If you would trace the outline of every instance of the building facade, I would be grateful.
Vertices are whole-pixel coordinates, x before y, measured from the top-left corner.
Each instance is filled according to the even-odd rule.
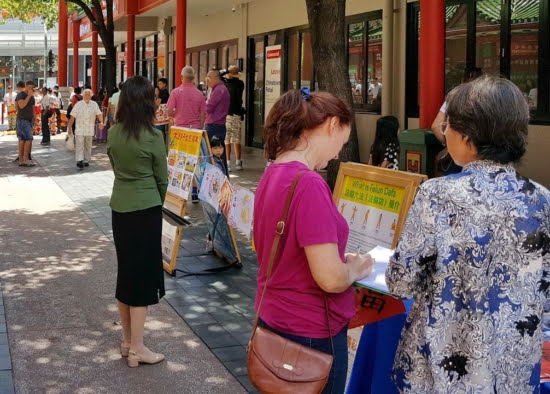
[[[369,0],[346,0],[346,17],[348,48],[347,62],[359,137],[361,161],[366,162],[374,136],[376,120],[383,114],[392,114],[398,117],[403,130],[429,126],[444,99],[444,94],[459,83],[464,69],[478,67],[485,73],[506,76],[521,89],[530,106],[532,119],[529,129],[529,148],[520,168],[522,173],[550,187],[550,175],[545,169],[546,154],[550,149],[550,0]],[[266,85],[273,82],[266,73],[268,51],[273,48],[280,48],[280,91],[307,86],[313,90],[317,89],[305,0],[234,0],[114,0],[115,40],[117,47],[117,80],[121,81],[134,74],[144,75],[155,83],[161,77],[167,77],[172,88],[179,84],[179,72],[183,64],[193,65],[198,75],[197,85],[211,68],[225,69],[229,64],[240,64],[246,86],[246,129],[243,135],[243,144],[262,148],[261,130],[269,106]],[[79,49],[90,44],[93,37],[87,18],[71,20],[69,30],[78,25],[79,35],[68,34],[78,40]],[[422,14],[425,19],[425,30],[434,29],[435,34],[421,39]]]

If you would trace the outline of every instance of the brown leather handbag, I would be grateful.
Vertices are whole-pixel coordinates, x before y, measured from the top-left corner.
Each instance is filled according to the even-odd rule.
[[[332,355],[301,345],[274,333],[262,327],[258,327],[258,323],[262,304],[267,288],[267,284],[271,276],[274,260],[276,256],[281,236],[284,231],[289,209],[296,186],[300,178],[307,171],[303,170],[297,174],[291,186],[285,205],[282,218],[278,223],[268,262],[266,280],[257,311],[248,348],[248,371],[249,379],[261,393],[298,393],[305,394],[322,392],[327,383],[333,362],[334,348],[330,329],[328,307],[326,295],[324,294],[325,309],[329,335],[331,343]]]

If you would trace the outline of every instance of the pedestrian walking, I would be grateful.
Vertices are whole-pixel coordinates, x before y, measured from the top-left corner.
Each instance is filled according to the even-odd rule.
[[[164,360],[164,355],[153,352],[145,346],[143,340],[147,306],[157,304],[165,293],[161,245],[162,227],[162,208],[168,185],[168,176],[165,149],[162,133],[154,127],[153,122],[155,113],[153,88],[148,80],[141,76],[134,76],[126,81],[120,96],[117,113],[117,123],[109,130],[107,152],[113,168],[115,178],[111,200],[113,234],[116,248],[118,265],[116,295],[123,331],[122,341],[120,347],[121,355],[128,357],[127,362],[129,367],[137,367],[139,363],[154,364]]]
[[[36,120],[34,109],[35,101],[33,89],[34,89],[34,82],[28,81],[25,85],[25,90],[19,92],[17,95],[15,100],[18,108],[16,126],[19,141],[18,146],[18,150],[19,166],[31,167],[35,165],[30,159],[33,137],[33,126]]]
[[[343,146],[349,139],[353,114],[342,100],[326,92],[310,92],[306,87],[301,90],[291,90],[280,97],[271,110],[264,127],[265,152],[268,159],[274,160],[266,169],[258,185],[255,201],[253,233],[260,267],[257,279],[256,307],[260,327],[299,344],[334,356],[328,380],[323,393],[343,393],[348,369],[347,332],[348,321],[355,315],[354,293],[351,287],[354,281],[367,277],[375,261],[367,254],[345,254],[349,231],[347,222],[337,209],[328,185],[315,170],[325,168],[328,162],[337,157]],[[291,186],[299,176],[289,208],[287,220],[281,225],[287,199],[291,192]],[[277,250],[275,234],[284,232]],[[296,370],[310,366],[295,364]]]
[[[174,119],[174,124],[181,127],[202,128],[206,115],[206,104],[204,95],[197,88],[193,82],[195,78],[195,70],[189,66],[185,66],[181,72],[181,78],[182,84],[177,88],[173,90],[167,102],[167,107],[169,116]]]
[[[235,170],[242,170],[241,145],[241,136],[242,124],[244,117],[243,99],[244,85],[243,81],[239,79],[239,70],[237,66],[230,65],[223,81],[230,94],[230,102],[229,111],[226,120],[226,127],[225,148],[227,159],[227,164],[228,170],[230,170],[231,154],[231,145],[234,144],[236,160],[235,165]]]
[[[543,313],[550,286],[550,192],[542,186],[520,175],[514,166],[526,152],[529,111],[527,103],[518,87],[506,79],[486,76],[456,87],[447,96],[446,120],[441,127],[450,154],[455,163],[463,168],[460,174],[431,179],[421,185],[410,209],[394,255],[386,273],[386,280],[392,295],[415,300],[404,329],[394,362],[393,380],[401,393],[538,393],[540,389]]]
[[[75,152],[76,158],[76,164],[78,168],[88,167],[91,159],[93,138],[95,131],[96,118],[99,122],[99,126],[104,127],[102,112],[96,102],[92,100],[92,93],[91,89],[85,89],[83,93],[83,100],[77,102],[71,112],[71,117],[68,126],[69,134],[72,135],[72,124],[77,121],[74,134],[76,142],[76,148]]]

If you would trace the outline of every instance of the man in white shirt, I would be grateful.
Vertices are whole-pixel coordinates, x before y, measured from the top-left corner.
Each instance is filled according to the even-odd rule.
[[[377,97],[382,86],[383,85],[379,83],[377,78],[376,77],[372,80],[374,81],[369,85],[368,91],[372,93],[372,100],[374,101]]]
[[[76,145],[76,151],[75,151],[77,166],[80,169],[88,166],[91,159],[92,141],[95,130],[95,125],[96,119],[99,120],[99,127],[103,127],[103,117],[102,112],[96,102],[92,100],[93,92],[89,89],[85,89],[83,93],[83,100],[77,102],[72,110],[70,119],[67,127],[69,135],[72,135],[72,126],[76,118],[77,120],[75,133]]]

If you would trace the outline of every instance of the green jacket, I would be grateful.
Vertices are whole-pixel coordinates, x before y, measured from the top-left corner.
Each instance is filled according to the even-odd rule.
[[[142,210],[163,204],[168,186],[168,178],[166,152],[162,132],[151,128],[152,133],[144,128],[141,132],[139,141],[133,137],[129,137],[123,131],[121,124],[117,124],[109,129],[108,134],[107,153],[114,171],[115,179],[110,204],[112,210],[118,212],[130,212]]]

